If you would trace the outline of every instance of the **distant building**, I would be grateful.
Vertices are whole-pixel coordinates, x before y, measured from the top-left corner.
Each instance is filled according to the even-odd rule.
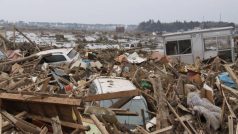
[[[222,28],[200,29],[183,32],[172,33],[164,34],[162,35],[163,39],[164,49],[165,54],[175,58],[179,58],[182,62],[189,63],[194,63],[196,57],[200,57],[200,59],[205,60],[218,56],[221,58],[225,59],[230,58],[233,62],[235,58],[234,45],[233,35],[234,29],[233,27],[222,27]]]
[[[120,26],[116,27],[116,32],[119,33],[124,33],[125,31],[125,27],[123,26]]]

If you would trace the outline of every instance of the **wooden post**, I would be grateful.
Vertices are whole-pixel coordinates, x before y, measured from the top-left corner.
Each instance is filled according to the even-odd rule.
[[[228,124],[229,134],[233,134],[233,118],[230,114],[228,117]]]
[[[155,75],[157,76],[150,76],[149,79],[153,86],[154,94],[154,98],[155,98],[158,105],[157,106],[156,123],[156,129],[160,129],[166,127],[170,126],[169,125],[169,123],[167,119],[168,119],[168,114],[169,112],[167,107],[166,106],[166,102],[164,101],[165,97],[165,93],[164,93],[161,80],[159,75]]]
[[[90,116],[95,124],[101,132],[103,134],[109,134],[105,127],[105,126],[102,125],[102,124],[97,118],[94,114],[91,114]]]
[[[58,116],[52,118],[52,122],[53,134],[63,134],[61,126],[61,123]]]
[[[15,25],[14,23],[13,30],[13,41],[14,49],[16,49],[16,45],[15,43],[16,37],[16,36],[15,32],[16,34]]]

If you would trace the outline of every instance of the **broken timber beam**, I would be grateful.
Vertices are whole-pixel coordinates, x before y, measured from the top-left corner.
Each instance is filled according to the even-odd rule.
[[[90,127],[88,126],[84,126],[80,124],[73,123],[64,121],[60,121],[62,126],[71,128],[78,129],[82,131],[86,131],[90,130]],[[28,117],[32,119],[41,121],[49,123],[51,123],[51,121],[52,119],[46,117],[40,116],[30,114],[26,117]]]
[[[80,106],[81,102],[81,99],[71,98],[66,98],[54,97],[48,96],[44,97],[44,96],[26,95],[21,94],[5,93],[0,93],[0,99],[5,100],[9,100],[22,101],[33,102],[46,103],[59,104],[64,105],[62,104],[76,106]]]
[[[102,125],[102,124],[97,118],[94,114],[91,114],[90,116],[94,122],[95,124],[102,134],[108,134],[110,133],[106,130],[105,126]]]
[[[54,117],[52,117],[52,121],[51,121],[53,132],[53,134],[63,134],[62,130],[61,123],[58,116]]]
[[[8,120],[12,123],[18,128],[20,128],[20,129],[25,131],[28,132],[35,134],[36,134],[40,133],[41,129],[38,127],[28,122],[26,122],[26,121],[19,118],[15,117],[7,112],[5,111],[1,111],[1,114]]]
[[[141,95],[140,91],[138,90],[133,90],[129,91],[123,91],[112,93],[99,94],[97,95],[86,96],[82,98],[84,100],[82,101],[89,102],[93,101],[108,100],[113,99],[126,97],[137,96]]]
[[[26,57],[15,60],[11,61],[4,62],[0,63],[0,66],[5,65],[17,63],[29,60],[33,59],[39,56],[35,55],[32,55],[27,57]]]
[[[150,134],[150,133],[146,131],[143,127],[139,126],[137,126],[137,131],[140,131],[137,133],[146,134]]]
[[[226,70],[229,74],[229,75],[235,82],[237,86],[238,84],[238,79],[236,75],[233,71],[229,65],[224,65],[224,66]]]
[[[184,123],[181,119],[180,117],[169,103],[166,99],[167,104],[169,108],[176,117],[177,119],[178,117],[178,119],[182,125],[189,134],[193,134],[192,133],[189,129]]]
[[[129,97],[123,98],[120,99],[116,102],[112,104],[109,108],[120,108],[128,102],[133,98],[135,97],[133,96]]]
[[[6,89],[8,90],[12,90],[25,83],[25,82],[27,78],[25,76],[24,78],[13,84],[9,84],[11,85]]]
[[[220,87],[224,89],[224,92],[229,92],[238,98],[238,91],[234,89],[223,84],[219,84],[222,86]]]
[[[40,134],[47,134],[48,130],[48,129],[49,128],[45,127],[41,130]]]
[[[8,129],[12,127],[12,125],[9,121],[6,121],[2,122],[2,129],[3,131]],[[28,112],[24,111],[20,113],[19,113],[16,115],[14,116],[21,119],[28,114],[26,113]]]
[[[233,118],[230,114],[228,117],[228,124],[229,134],[234,134],[233,129],[234,129],[233,126],[234,126],[233,123]]]
[[[36,44],[29,39],[31,38],[29,38],[23,33],[18,29],[15,27],[14,28],[14,29],[27,39],[30,43],[31,44],[36,47],[38,51],[40,51],[39,47],[36,45],[38,44]]]
[[[163,128],[150,133],[151,134],[157,134],[162,133],[167,131],[172,130],[173,126],[169,126],[164,128]]]

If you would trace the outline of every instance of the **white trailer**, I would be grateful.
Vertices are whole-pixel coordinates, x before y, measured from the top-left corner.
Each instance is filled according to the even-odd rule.
[[[232,60],[233,61],[235,60],[234,47],[233,35],[234,29],[233,27],[222,27],[222,28],[200,29],[183,32],[170,33],[162,35],[163,39],[164,50],[164,54],[172,57],[173,58],[179,58],[182,62],[191,64],[195,62],[196,57],[200,57],[200,59],[205,60],[218,56],[222,58],[228,58]]]

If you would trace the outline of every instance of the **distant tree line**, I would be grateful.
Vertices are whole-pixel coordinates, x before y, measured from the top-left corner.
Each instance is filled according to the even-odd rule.
[[[140,23],[137,28],[138,31],[149,32],[164,32],[162,31],[170,32],[185,31],[191,29],[193,29],[197,27],[202,28],[220,27],[232,26],[235,27],[235,25],[234,23],[226,22],[220,22],[208,21],[204,22],[192,21],[189,22],[185,21],[179,21],[168,23],[163,23],[158,20],[156,23],[154,20],[149,20]]]

